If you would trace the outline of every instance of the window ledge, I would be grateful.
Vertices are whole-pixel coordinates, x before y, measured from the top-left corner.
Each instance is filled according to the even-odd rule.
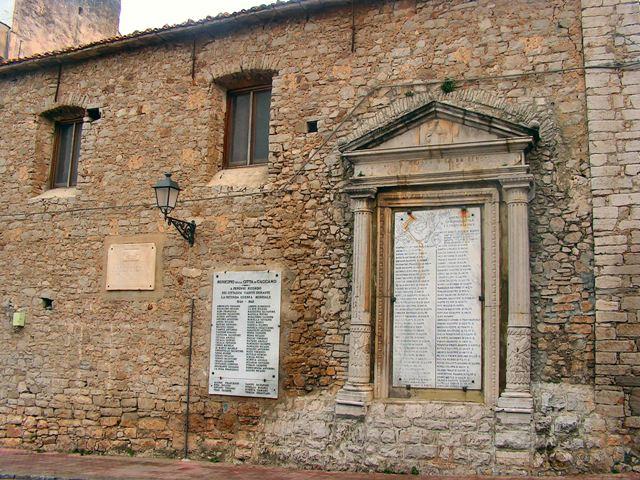
[[[268,179],[268,165],[261,165],[257,166],[252,166],[224,169],[215,174],[214,178],[207,185],[211,187],[221,186],[232,187],[239,187],[258,188],[266,184]]]
[[[78,195],[79,191],[76,187],[70,187],[68,188],[55,188],[48,190],[33,198],[29,199],[28,203],[34,203],[43,200],[55,198],[56,199],[61,199],[74,198]]]

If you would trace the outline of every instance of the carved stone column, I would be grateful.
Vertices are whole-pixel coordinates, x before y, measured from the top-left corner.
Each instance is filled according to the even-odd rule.
[[[530,467],[533,444],[532,420],[533,412],[533,401],[530,390],[531,342],[530,287],[528,212],[528,206],[531,177],[502,181],[503,194],[507,209],[508,241],[508,286],[509,290],[508,309],[506,387],[498,399],[496,411],[497,418],[496,431],[496,461],[498,465],[505,463],[510,468],[516,467],[526,473]]]
[[[533,406],[530,390],[531,338],[530,289],[528,207],[530,184],[530,178],[502,181],[505,202],[507,206],[508,228],[508,283],[509,289],[507,343],[506,389],[498,403],[499,406],[518,410],[531,411]]]
[[[372,332],[371,319],[371,259],[373,201],[376,193],[375,189],[353,189],[348,192],[351,198],[354,217],[353,240],[353,257],[351,315],[349,351],[348,379],[345,385],[338,393],[336,400],[336,413],[343,415],[361,416],[365,414],[366,403],[372,399],[371,368],[371,336]]]

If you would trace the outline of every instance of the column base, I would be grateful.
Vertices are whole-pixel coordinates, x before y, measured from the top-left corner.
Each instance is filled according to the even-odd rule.
[[[530,392],[514,391],[506,391],[499,397],[496,408],[496,473],[507,475],[526,475],[531,473],[532,455],[534,445],[533,426],[533,400]]]
[[[496,412],[505,412],[514,413],[533,414],[533,399],[530,393],[525,391],[504,391],[498,399],[496,407]]]
[[[337,393],[336,400],[335,413],[339,416],[360,417],[364,417],[366,413],[367,404],[373,399],[373,390],[371,384],[352,384],[348,383]]]

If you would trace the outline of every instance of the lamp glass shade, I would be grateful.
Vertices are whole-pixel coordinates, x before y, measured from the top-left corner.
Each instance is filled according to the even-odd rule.
[[[166,173],[164,178],[159,181],[153,188],[155,189],[157,206],[165,216],[167,215],[175,208],[180,190],[181,190],[176,182],[171,179],[171,173]]]

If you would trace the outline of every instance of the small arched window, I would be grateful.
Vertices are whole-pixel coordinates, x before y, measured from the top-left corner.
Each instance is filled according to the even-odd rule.
[[[44,113],[43,116],[54,122],[54,138],[53,153],[50,174],[50,188],[56,188],[71,187],[77,185],[78,166],[82,133],[83,119],[86,113],[84,107],[62,106]]]
[[[52,165],[51,184],[51,188],[68,187],[75,186],[77,183],[78,165],[83,121],[81,117],[77,119],[56,122],[55,129],[55,134],[54,155]]]

